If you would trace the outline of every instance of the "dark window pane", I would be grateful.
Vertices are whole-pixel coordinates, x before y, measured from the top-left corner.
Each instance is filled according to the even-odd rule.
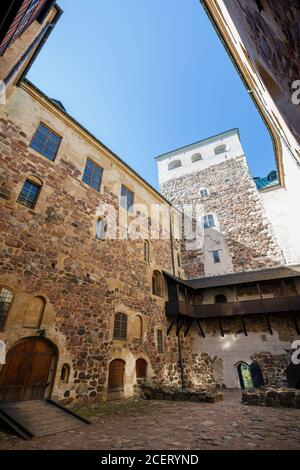
[[[162,330],[157,330],[157,345],[158,351],[159,353],[163,353],[163,337]]]
[[[41,186],[28,180],[26,180],[23,186],[18,198],[18,202],[30,208],[32,208],[35,206]]]
[[[40,124],[31,142],[30,147],[40,153],[48,159],[52,161],[55,159],[61,140],[61,138],[56,135],[45,126],[42,124]]]
[[[101,182],[103,169],[94,163],[90,160],[87,160],[82,180],[84,180],[82,181],[98,191],[100,191]]]
[[[117,313],[115,316],[114,327],[114,331],[113,335],[114,339],[127,339],[127,317],[125,314],[121,313]]]
[[[134,198],[134,193],[131,191],[126,187],[122,185],[121,190],[121,207],[122,207],[128,211],[132,212],[133,208]]]

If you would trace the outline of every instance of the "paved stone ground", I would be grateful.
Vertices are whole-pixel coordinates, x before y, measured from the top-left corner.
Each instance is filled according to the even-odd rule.
[[[156,450],[195,449],[199,450],[206,449],[300,449],[300,410],[290,409],[279,409],[247,406],[240,403],[241,394],[237,391],[225,392],[224,401],[216,404],[184,402],[167,402],[134,400],[119,402],[110,402],[99,406],[80,409],[80,413],[91,420],[92,424],[76,430],[41,438],[37,438],[27,442],[11,434],[6,430],[0,427],[0,450],[17,449],[84,449],[105,450],[131,449]]]

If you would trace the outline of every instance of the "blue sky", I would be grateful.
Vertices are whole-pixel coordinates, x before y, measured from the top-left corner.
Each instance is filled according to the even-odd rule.
[[[253,176],[264,176],[274,168],[273,146],[267,130],[222,44],[198,0],[57,0],[64,13],[27,77],[48,95],[62,101],[68,112],[92,132],[154,186],[158,188],[156,164],[153,159],[157,155],[235,127],[240,128],[241,138]]]

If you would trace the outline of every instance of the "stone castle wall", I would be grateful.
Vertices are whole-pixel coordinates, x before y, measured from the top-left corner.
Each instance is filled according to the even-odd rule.
[[[231,272],[247,271],[275,266],[285,262],[264,210],[259,193],[250,175],[245,157],[241,156],[196,172],[191,173],[179,178],[172,179],[162,185],[161,190],[162,194],[178,208],[182,208],[186,204],[201,204],[203,208],[203,214],[213,213],[216,220],[216,227],[204,230],[204,241],[201,254],[201,247],[197,250],[183,250],[183,264],[187,277],[198,277],[203,275],[224,274]],[[213,265],[210,254],[211,250],[221,250],[221,262],[217,266]],[[200,198],[199,191],[202,187],[208,188],[209,193],[208,197]]]
[[[110,161],[84,140],[60,118],[31,97],[22,89],[15,89],[4,115],[0,118],[1,132],[0,152],[1,156],[1,245],[0,284],[13,290],[14,296],[4,332],[0,332],[0,340],[5,340],[9,349],[20,339],[29,336],[36,336],[39,328],[27,328],[24,319],[34,298],[38,296],[43,298],[46,304],[40,328],[45,329],[47,338],[58,346],[59,354],[53,393],[54,398],[70,401],[98,400],[106,396],[109,362],[117,357],[126,361],[124,395],[131,396],[135,379],[135,360],[140,357],[147,360],[149,378],[159,382],[168,380],[165,364],[177,362],[177,348],[174,338],[166,338],[167,322],[165,315],[165,299],[152,295],[152,273],[154,269],[164,269],[172,272],[172,256],[170,240],[150,240],[150,262],[144,262],[143,240],[97,240],[95,236],[98,205],[102,202],[112,205],[119,214],[120,185],[123,180],[133,189],[137,202],[157,202],[153,194]],[[51,162],[30,148],[29,143],[41,119],[63,136],[62,143],[55,161]],[[36,207],[30,209],[16,202],[26,177],[38,178],[43,184]],[[102,188],[100,194],[82,182],[82,174],[87,156],[91,158],[104,167]],[[112,340],[114,312],[122,312],[128,315],[128,341]],[[156,332],[158,328],[162,329],[164,337],[164,354],[157,353]],[[69,383],[65,384],[60,379],[61,368],[64,363],[69,365],[71,373]],[[137,316],[142,317],[143,327],[142,338],[137,333]],[[107,176],[106,169],[114,171],[114,179]]]

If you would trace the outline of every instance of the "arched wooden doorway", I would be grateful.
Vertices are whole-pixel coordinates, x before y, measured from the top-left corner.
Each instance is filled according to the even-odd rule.
[[[125,361],[124,361],[120,359],[115,359],[110,363],[109,368],[108,389],[109,392],[122,392],[124,388],[124,381],[125,365]]]
[[[138,379],[147,378],[147,363],[145,359],[141,358],[140,358],[136,360],[136,378]]]
[[[36,337],[24,338],[8,351],[6,358],[6,363],[2,368],[0,372],[0,401],[25,401],[45,398],[50,396],[57,362],[58,354],[56,346],[47,339]]]

